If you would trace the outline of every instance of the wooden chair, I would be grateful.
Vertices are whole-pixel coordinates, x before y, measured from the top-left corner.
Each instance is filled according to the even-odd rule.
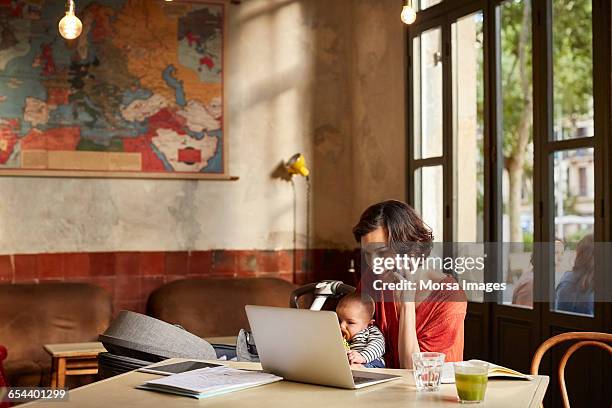
[[[585,346],[596,346],[608,351],[612,357],[612,348],[609,343],[612,343],[612,334],[593,332],[568,332],[553,337],[547,340],[539,346],[534,355],[531,366],[531,375],[537,375],[543,355],[551,348],[561,343],[568,341],[576,341],[568,349],[563,356],[559,364],[558,371],[559,382],[564,408],[570,408],[570,404],[564,378],[566,364],[573,353]]]

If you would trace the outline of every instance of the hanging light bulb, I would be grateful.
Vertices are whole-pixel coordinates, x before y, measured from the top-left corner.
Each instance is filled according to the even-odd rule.
[[[406,24],[413,24],[416,19],[416,11],[413,5],[413,1],[411,0],[407,0],[406,4],[403,7],[401,14],[401,20]]]
[[[82,23],[80,19],[75,15],[75,7],[74,0],[68,0],[67,5],[67,10],[65,15],[60,21],[58,26],[60,34],[63,38],[70,40],[76,39],[80,35],[82,31]]]

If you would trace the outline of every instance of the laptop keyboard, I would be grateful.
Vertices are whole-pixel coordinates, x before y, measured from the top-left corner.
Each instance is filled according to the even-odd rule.
[[[374,381],[372,380],[374,379],[370,378],[357,376],[354,375],[353,377],[355,385],[361,384]]]

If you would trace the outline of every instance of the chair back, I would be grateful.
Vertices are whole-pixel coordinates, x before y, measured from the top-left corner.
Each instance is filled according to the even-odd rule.
[[[249,327],[244,307],[248,304],[256,305],[288,307],[291,293],[295,289],[295,285],[287,281],[275,278],[250,278],[238,279],[210,278],[208,279],[192,279],[178,280],[164,285],[156,290],[148,297],[147,310],[148,315],[172,324],[178,324],[190,332],[201,337],[237,336],[240,329],[245,329]]]
[[[612,357],[612,348],[609,343],[612,343],[612,334],[595,332],[567,332],[553,337],[547,340],[539,346],[534,355],[531,366],[531,375],[537,375],[541,361],[544,355],[548,350],[557,345],[569,341],[576,342],[570,346],[564,354],[559,364],[558,371],[559,384],[564,407],[569,408],[570,404],[565,381],[565,368],[568,361],[573,354],[582,347],[589,346],[593,346],[601,348],[608,351]]]
[[[30,359],[39,362],[47,362],[51,359],[42,347],[46,344],[96,341],[99,334],[106,330],[111,319],[112,311],[112,301],[106,291],[96,286],[83,283],[57,283],[0,285],[0,340],[9,352],[5,365],[15,360]]]

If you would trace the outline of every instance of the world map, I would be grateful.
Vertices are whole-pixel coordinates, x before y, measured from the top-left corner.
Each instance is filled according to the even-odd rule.
[[[224,173],[223,90],[223,47],[224,9],[222,4],[195,2],[168,2],[153,0],[76,0],[76,13],[83,23],[83,32],[77,40],[67,41],[58,34],[57,23],[65,12],[65,2],[58,0],[0,0],[0,174],[6,170],[36,170],[43,174],[47,171],[106,172],[135,173],[139,176],[190,173],[199,175]]]

